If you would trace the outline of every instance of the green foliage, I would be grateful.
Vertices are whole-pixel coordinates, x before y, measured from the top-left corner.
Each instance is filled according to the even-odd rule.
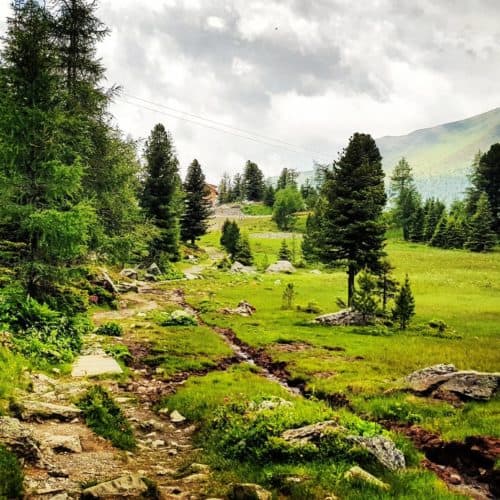
[[[433,234],[429,243],[429,245],[443,248],[447,248],[447,214],[445,209],[441,216]]]
[[[253,263],[253,258],[248,237],[245,235],[240,235],[236,242],[233,256],[233,260],[241,263],[246,266],[251,266]]]
[[[404,282],[395,298],[395,304],[392,312],[393,314],[393,319],[398,322],[400,327],[402,330],[406,329],[411,319],[415,314],[415,303],[408,276],[407,274]]]
[[[297,184],[297,180],[298,174],[296,170],[284,167],[281,172],[277,182],[277,186],[276,191],[280,190],[285,189],[289,187],[296,189],[298,188]]]
[[[105,352],[124,364],[128,366],[132,363],[133,357],[126,345],[120,344],[113,344],[105,347]]]
[[[273,206],[275,201],[275,190],[272,184],[268,183],[265,187],[265,189],[263,199],[264,205],[269,208],[272,209]],[[257,215],[261,215],[259,214],[254,214]]]
[[[304,201],[305,205],[308,210],[312,210],[315,208],[318,198],[318,191],[313,185],[309,177],[305,182],[305,183],[301,185],[300,190],[301,195]]]
[[[275,197],[275,201],[273,209],[273,219],[276,223],[279,229],[284,230],[290,230],[294,228],[296,221],[296,213],[304,208],[304,203],[299,191],[294,186],[288,186],[285,188],[277,191]]]
[[[121,325],[115,322],[107,322],[109,323],[105,323],[97,328],[96,333],[96,334],[100,335],[109,336],[113,336],[118,337],[123,335],[123,329]]]
[[[491,144],[491,148],[482,156],[477,167],[476,176],[476,186],[478,193],[485,192],[493,219],[492,224],[492,228],[498,236],[500,233],[500,143]],[[477,206],[476,213],[478,208]]]
[[[195,317],[191,314],[183,310],[177,310],[171,313],[163,313],[159,324],[162,326],[184,326],[197,325],[197,321]]]
[[[240,229],[235,221],[231,221],[228,219],[226,219],[223,224],[221,233],[220,243],[232,257],[236,251],[237,243],[240,237]]]
[[[298,311],[303,312],[310,314],[319,314],[323,313],[321,308],[316,302],[312,301],[305,306],[298,305],[297,308]]]
[[[424,211],[423,241],[430,242],[435,232],[439,222],[445,210],[445,205],[439,200],[432,198],[427,200],[426,201],[423,209]]]
[[[188,168],[187,176],[184,185],[184,210],[181,219],[181,234],[183,241],[190,241],[193,246],[197,239],[207,232],[208,223],[208,219],[211,214],[211,204],[207,197],[208,195],[208,188],[206,184],[205,176],[198,161],[195,159]]]
[[[23,498],[23,480],[24,480],[22,468],[16,456],[10,452],[0,444],[0,499],[10,500],[14,500]]]
[[[293,308],[293,303],[297,294],[295,290],[295,287],[293,283],[287,283],[283,292],[282,297],[282,309],[287,310],[289,310]]]
[[[306,221],[306,227],[301,246],[302,253],[304,258],[309,264],[318,260],[317,233],[319,229],[318,222],[318,218],[313,214],[308,214]]]
[[[383,259],[379,264],[378,268],[376,271],[377,289],[380,295],[382,302],[382,313],[386,313],[388,301],[395,296],[397,289],[398,282],[397,281],[392,274],[394,268],[391,264],[388,259]]]
[[[84,396],[79,400],[78,405],[82,410],[87,425],[97,434],[111,441],[115,447],[125,450],[132,450],[136,448],[136,443],[131,426],[126,419],[120,408],[105,389],[97,385],[90,388]]]
[[[377,292],[377,282],[376,277],[370,274],[367,270],[363,270],[359,275],[357,281],[357,285],[352,300],[352,307],[362,315],[365,322],[373,320],[379,310],[379,298]]]
[[[247,161],[245,166],[242,183],[245,197],[248,201],[262,201],[263,199],[265,187],[263,174],[256,163],[249,161]]]
[[[492,228],[494,224],[494,221],[487,196],[483,192],[478,199],[476,211],[469,223],[468,231],[469,235],[465,243],[465,248],[475,252],[484,252],[492,250],[497,242],[497,238]]]
[[[282,241],[278,255],[278,260],[292,261],[292,253],[289,248],[287,244],[286,240],[282,240]]]

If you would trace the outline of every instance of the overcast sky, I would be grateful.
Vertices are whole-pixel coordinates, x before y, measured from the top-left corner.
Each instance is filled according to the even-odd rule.
[[[247,158],[256,161],[269,176],[286,166],[306,170],[311,168],[314,159],[322,161],[332,160],[354,131],[369,132],[375,137],[404,134],[413,130],[468,117],[500,106],[500,0],[316,0],[154,0],[150,2],[134,0],[101,0],[100,16],[113,32],[99,50],[107,67],[108,85],[116,83],[123,87],[124,95],[113,105],[112,110],[120,127],[134,137],[146,137],[154,124],[160,121],[172,132],[182,167],[197,157],[213,182],[226,170],[233,173],[241,169]],[[160,104],[281,140],[294,146],[275,147],[223,133],[144,108],[157,108]],[[156,105],[140,102],[142,108],[122,102],[134,100],[130,96],[140,97]],[[0,0],[0,13],[3,20],[8,10],[9,0]],[[162,108],[164,113],[180,115],[170,109]],[[183,116],[189,120],[200,121],[189,115]],[[203,123],[218,128],[214,122]]]

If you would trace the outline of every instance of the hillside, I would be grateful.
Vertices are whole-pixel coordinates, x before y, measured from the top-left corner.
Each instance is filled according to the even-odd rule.
[[[475,154],[479,150],[486,151],[492,143],[500,141],[500,107],[488,112],[462,120],[415,131],[403,136],[385,136],[376,140],[383,157],[384,168],[388,174],[401,157],[405,156],[413,167],[418,186],[425,196],[438,196],[449,201],[461,195],[467,184],[466,172]],[[302,182],[314,173],[310,171],[301,173],[298,181]]]

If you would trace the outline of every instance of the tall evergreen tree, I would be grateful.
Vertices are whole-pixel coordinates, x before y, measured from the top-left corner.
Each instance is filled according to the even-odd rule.
[[[208,188],[206,183],[206,179],[198,160],[194,159],[189,167],[184,185],[185,199],[185,207],[181,222],[181,232],[183,241],[190,241],[192,245],[195,245],[197,239],[207,232],[208,224],[208,219],[212,213],[210,201],[208,199]]]
[[[474,157],[470,170],[468,174],[468,179],[470,184],[465,193],[465,211],[468,218],[472,217],[476,211],[477,206],[477,202],[480,196],[481,192],[481,182],[480,177],[478,172],[479,166],[482,156],[482,152],[479,150]]]
[[[317,222],[317,215],[313,214],[308,214],[306,221],[306,226],[301,245],[302,254],[306,262],[313,262],[317,261],[318,257],[318,250],[317,245],[319,228]]]
[[[464,247],[475,252],[484,252],[491,251],[497,242],[497,238],[495,233],[492,228],[494,223],[494,219],[492,215],[487,194],[483,192],[478,199],[476,211],[469,223],[468,232],[468,236]]]
[[[393,309],[393,319],[398,322],[401,329],[405,330],[408,326],[412,318],[415,314],[415,300],[412,292],[408,276],[407,274],[405,280],[398,293],[395,299],[395,305]]]
[[[388,301],[395,296],[398,284],[397,280],[393,277],[392,272],[394,268],[391,264],[388,259],[383,259],[380,263],[375,273],[377,288],[382,300],[382,309],[384,313],[386,313]]]
[[[420,242],[424,241],[424,235],[425,213],[421,198],[418,192],[415,201],[415,207],[409,221],[409,240],[413,242]]]
[[[243,200],[245,194],[244,191],[245,191],[244,186],[244,181],[242,175],[238,173],[234,175],[232,185],[232,195],[230,201],[234,202],[235,201],[239,201]]]
[[[292,253],[287,244],[286,240],[284,239],[281,244],[278,255],[278,259],[281,260],[291,261],[292,259]]]
[[[410,240],[411,223],[413,215],[418,206],[419,196],[416,190],[412,170],[407,160],[403,156],[396,166],[391,177],[391,196],[395,205],[395,220],[403,230],[403,236],[405,240]]]
[[[493,220],[493,229],[500,237],[500,143],[495,143],[490,148],[481,158],[477,171],[477,187],[480,192],[486,193]]]
[[[348,305],[351,305],[356,275],[363,268],[371,270],[376,268],[380,259],[384,256],[385,226],[381,219],[382,212],[386,202],[384,175],[381,162],[382,158],[375,142],[369,134],[355,133],[351,138],[347,147],[329,173],[322,189],[322,195],[325,200],[316,214],[318,221],[318,249],[321,260],[329,265],[341,263],[347,267],[348,283]]]
[[[224,173],[219,184],[218,189],[218,199],[220,204],[228,203],[232,201],[232,188],[231,179],[228,173]]]
[[[247,160],[243,176],[244,195],[248,201],[262,201],[264,193],[265,186],[264,185],[264,177],[262,172],[256,163]]]
[[[267,183],[265,187],[264,195],[263,200],[264,204],[269,207],[273,207],[275,200],[275,190],[272,184],[273,183]]]
[[[143,191],[141,200],[141,204],[147,215],[152,218],[153,222],[159,228],[160,234],[151,242],[151,256],[154,260],[164,254],[168,259],[175,260],[179,259],[179,243],[180,231],[179,218],[181,211],[181,183],[179,175],[179,165],[171,135],[162,124],[157,124],[153,129],[146,143],[145,152],[146,165]]]
[[[223,224],[221,231],[221,235],[220,242],[221,244],[231,256],[234,256],[236,249],[236,245],[240,237],[240,229],[236,222],[226,219]]]
[[[298,188],[297,184],[297,180],[298,174],[296,170],[284,167],[281,172],[277,182],[277,190],[284,189],[289,186],[291,187]]]
[[[443,248],[448,248],[447,227],[448,217],[446,211],[443,212],[436,227],[433,235],[429,243],[432,246]]]
[[[429,242],[432,238],[443,213],[445,209],[445,205],[439,200],[431,198],[427,200],[424,207],[425,216],[424,219],[424,229],[423,231],[424,241]]]

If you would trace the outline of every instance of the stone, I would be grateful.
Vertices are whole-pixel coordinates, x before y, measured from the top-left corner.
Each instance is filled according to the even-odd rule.
[[[137,475],[133,474],[129,474],[110,481],[104,482],[92,487],[85,489],[82,493],[85,498],[106,499],[130,498],[133,499],[142,499],[144,494],[148,489],[148,485]]]
[[[79,436],[55,435],[48,435],[41,440],[43,449],[50,449],[57,452],[81,453],[82,449],[81,442]]]
[[[144,277],[144,280],[150,282],[155,282],[157,281],[157,277],[155,275],[148,273],[146,273]]]
[[[46,394],[53,391],[57,385],[57,381],[43,374],[33,374],[30,376],[31,386],[31,391],[36,394]]]
[[[361,313],[358,312],[351,309],[345,309],[338,312],[322,315],[314,319],[314,323],[329,326],[347,326],[366,325],[366,320]]]
[[[271,399],[267,399],[261,402],[257,406],[257,411],[264,411],[273,410],[280,407],[292,407],[293,405],[291,402],[279,397],[276,397]]]
[[[183,423],[186,419],[185,417],[176,410],[175,410],[171,412],[170,417],[171,422],[176,423]]]
[[[250,483],[233,484],[231,490],[229,493],[228,498],[231,500],[272,500],[272,493],[266,490],[259,485]]]
[[[221,313],[228,315],[239,315],[243,317],[248,317],[252,316],[255,312],[256,308],[246,301],[244,300],[239,303],[237,307],[233,309],[227,308],[223,309]]]
[[[151,444],[151,445],[153,449],[157,449],[165,446],[165,444],[166,444],[164,440],[154,440]]]
[[[290,429],[282,433],[281,437],[283,439],[291,444],[296,445],[314,444],[327,434],[341,431],[345,431],[345,429],[339,425],[336,421],[330,420],[308,425],[294,429]]]
[[[162,274],[160,269],[156,263],[152,263],[147,269],[147,273],[154,276],[159,276]]]
[[[347,436],[346,441],[359,446],[367,451],[376,458],[379,463],[391,471],[395,471],[404,469],[406,465],[404,455],[395,445],[393,441],[388,438],[381,436],[370,437],[356,436]]]
[[[182,480],[186,483],[193,483],[197,484],[201,483],[206,482],[210,479],[209,475],[205,473],[196,473],[184,477]]]
[[[438,390],[442,392],[454,393],[465,399],[481,400],[485,401],[489,400],[494,396],[498,389],[500,384],[500,373],[484,373],[473,371],[459,371],[442,384],[440,386]]]
[[[237,261],[232,264],[230,271],[233,273],[249,274],[253,274],[256,272],[254,267],[250,266],[246,266]]]
[[[193,273],[185,272],[184,274],[184,278],[189,281],[192,281],[201,279],[201,276],[197,274]]]
[[[457,373],[456,367],[452,364],[440,364],[431,366],[414,372],[407,376],[406,380],[413,391],[424,393],[433,390],[436,386],[449,379],[453,374]]]
[[[71,375],[76,378],[81,377],[89,377],[107,374],[120,374],[124,372],[116,360],[110,356],[96,354],[98,355],[89,355],[79,356],[75,362],[72,369]]]
[[[272,264],[267,268],[266,273],[279,273],[292,274],[296,272],[296,270],[294,266],[289,261],[285,260],[280,260],[273,264]]]
[[[49,500],[68,500],[69,498],[68,494],[66,493],[60,493],[50,498]]]
[[[137,270],[129,268],[125,268],[120,272],[120,276],[133,280],[137,280],[138,278],[138,274]]]
[[[387,484],[377,478],[360,467],[358,466],[354,466],[345,473],[344,477],[349,480],[356,480],[361,481],[376,487],[382,490],[388,491],[390,489],[390,485]]]
[[[114,293],[118,293],[117,287],[115,285],[113,281],[108,274],[104,269],[101,269],[100,272],[101,274],[98,279],[104,288]]]
[[[26,421],[39,420],[48,420],[55,419],[63,421],[71,421],[80,416],[81,410],[77,407],[73,405],[60,405],[38,401],[23,401],[19,406],[19,415],[21,419]]]
[[[139,286],[135,283],[119,283],[117,286],[118,292],[122,294],[129,293],[139,293]]]
[[[40,441],[35,437],[31,430],[17,419],[9,417],[0,417],[0,442],[17,456],[24,459],[33,464],[39,464],[43,463]]]

